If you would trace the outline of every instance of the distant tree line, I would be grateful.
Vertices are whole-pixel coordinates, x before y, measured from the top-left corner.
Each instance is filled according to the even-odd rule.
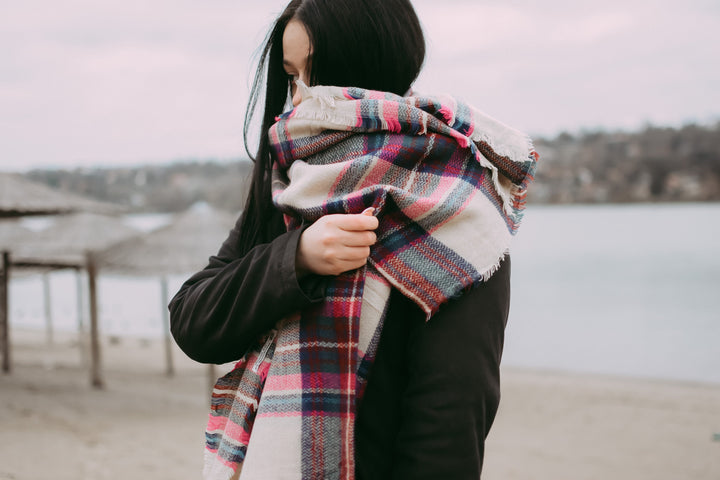
[[[535,146],[541,158],[535,181],[530,190],[529,201],[533,203],[593,203],[707,201],[720,201],[720,123],[714,126],[687,125],[681,128],[648,127],[638,132],[586,132],[575,134],[563,133],[551,139],[535,139]],[[236,212],[243,207],[253,163],[247,160],[239,159],[234,161],[201,160],[178,162],[168,164],[118,168],[82,168],[67,170],[34,170],[25,174],[29,178],[63,190],[126,206],[138,212],[175,212],[184,210],[196,202],[206,202],[220,209]]]
[[[178,212],[186,209],[196,202],[206,202],[217,208],[235,213],[242,209],[253,164],[248,160],[219,161],[215,160],[198,160],[171,163],[164,165],[153,165],[117,168],[80,168],[69,170],[33,170],[26,174],[27,178],[47,184],[53,187],[128,207],[132,210],[140,212]]]
[[[586,132],[575,136],[564,132],[553,139],[539,139],[535,144],[541,159],[534,184],[529,191],[529,201],[540,203],[666,202],[683,201],[720,201],[720,122],[712,127],[689,125],[679,128],[648,127],[639,132]]]

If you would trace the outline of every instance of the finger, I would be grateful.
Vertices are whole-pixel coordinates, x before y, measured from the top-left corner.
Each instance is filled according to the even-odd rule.
[[[373,216],[364,214],[347,214],[343,215],[339,215],[334,219],[338,228],[348,231],[353,231],[374,230],[378,227],[379,223],[377,218]]]
[[[349,247],[362,247],[374,245],[377,239],[376,234],[371,230],[365,230],[363,231],[343,231],[343,234],[340,240],[343,245]]]
[[[344,248],[340,253],[339,251],[337,259],[342,262],[356,264],[354,263],[360,262],[360,264],[363,264],[370,254],[370,249],[366,246],[360,247],[350,247]]]
[[[375,209],[372,207],[368,207],[370,208],[366,208],[361,214],[362,215],[374,216]]]

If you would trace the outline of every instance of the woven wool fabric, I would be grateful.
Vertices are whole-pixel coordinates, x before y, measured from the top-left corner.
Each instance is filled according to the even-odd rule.
[[[354,479],[354,415],[374,356],[390,291],[394,287],[417,303],[430,318],[448,300],[488,278],[496,271],[522,218],[527,185],[531,182],[537,159],[529,138],[451,97],[401,96],[362,89],[318,86],[309,88],[301,84],[303,100],[298,107],[280,117],[269,133],[274,153],[273,202],[284,214],[289,230],[328,214],[357,213],[374,206],[380,224],[367,266],[331,279],[323,303],[278,323],[277,331],[216,385],[207,433],[205,479]]]

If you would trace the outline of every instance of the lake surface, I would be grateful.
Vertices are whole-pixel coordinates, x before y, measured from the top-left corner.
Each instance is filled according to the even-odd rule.
[[[505,361],[507,365],[720,383],[720,204],[694,204],[690,205],[588,206],[530,207],[514,243],[512,305],[506,340]]]
[[[513,245],[512,304],[507,332],[504,361],[506,365],[546,369],[720,383],[720,204],[686,204],[680,205],[584,206],[530,206]],[[102,276],[99,282],[102,333],[120,336],[160,337],[163,330],[162,312],[166,303],[161,299],[159,279]],[[12,326],[42,329],[45,324],[41,276],[14,276],[10,289]],[[71,271],[50,274],[54,325],[57,330],[75,330],[77,323],[76,276]],[[170,278],[170,292],[177,291],[185,276]]]

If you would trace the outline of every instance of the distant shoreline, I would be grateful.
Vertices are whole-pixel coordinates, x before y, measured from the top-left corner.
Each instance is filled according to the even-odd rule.
[[[575,134],[563,133],[551,138],[539,138],[534,141],[540,157],[534,181],[528,191],[528,204],[616,204],[698,202],[720,202],[720,122],[713,125],[687,125],[675,128],[651,126],[636,132],[587,131]],[[136,211],[153,212],[180,212],[199,202],[206,202],[217,208],[229,211],[241,211],[253,165],[249,160],[240,158],[233,160],[208,158],[135,166],[55,168],[33,169],[21,174],[28,179],[105,202],[113,203]]]

